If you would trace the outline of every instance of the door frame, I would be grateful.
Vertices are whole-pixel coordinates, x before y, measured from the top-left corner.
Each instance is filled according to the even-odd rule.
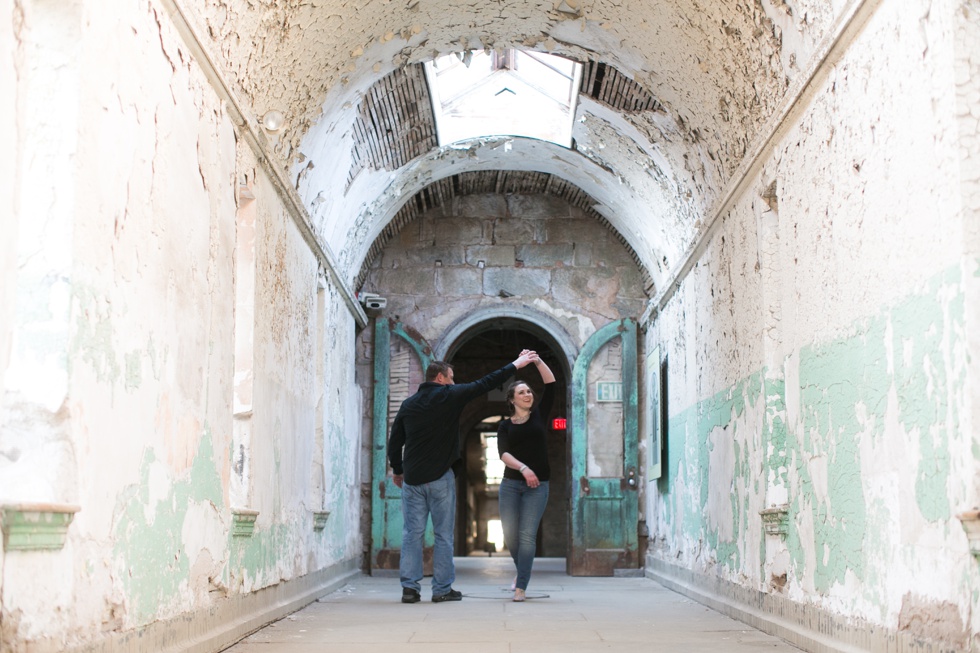
[[[639,475],[638,464],[638,345],[636,320],[626,318],[607,324],[590,337],[576,359],[572,374],[570,434],[571,489],[571,540],[566,563],[568,574],[578,576],[612,576],[615,569],[637,568],[639,563],[638,542],[639,507],[638,502]],[[617,337],[622,339],[621,368],[623,423],[623,459],[620,477],[590,478],[587,473],[588,437],[588,373],[591,363],[603,346]],[[622,530],[614,534],[612,526],[621,521]],[[609,533],[595,533],[604,526],[609,526]],[[590,516],[605,516],[609,519],[586,519]]]
[[[375,320],[374,343],[373,379],[374,393],[373,399],[372,472],[372,520],[370,569],[398,569],[402,539],[401,489],[396,486],[388,473],[387,446],[389,425],[390,365],[390,348],[392,335],[399,337],[409,344],[419,361],[423,374],[433,359],[431,347],[417,331],[389,318],[379,318]]]

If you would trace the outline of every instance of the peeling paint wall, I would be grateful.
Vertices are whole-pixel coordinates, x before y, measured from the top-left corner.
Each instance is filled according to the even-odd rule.
[[[16,62],[19,52],[17,45],[20,24],[15,17],[13,0],[0,0],[0,137],[7,146],[0,149],[0,231],[8,236],[0,241],[0,397],[3,396],[6,376],[11,354],[11,344],[13,327],[17,251],[19,239],[19,221],[15,211],[15,196],[17,160],[20,149],[20,133],[15,127],[15,119],[19,95]],[[4,575],[5,553],[0,549],[0,578]],[[1,465],[1,473],[6,465]]]
[[[4,388],[0,413],[0,504],[40,502],[80,506],[61,549],[3,550],[0,648],[6,651],[64,651],[86,646],[139,647],[183,641],[221,613],[227,628],[252,617],[241,598],[274,586],[280,599],[293,591],[284,582],[315,577],[356,558],[360,548],[356,509],[359,417],[353,383],[354,322],[337,288],[325,281],[323,306],[317,311],[318,261],[287,214],[275,185],[260,173],[253,154],[240,146],[233,122],[161,6],[146,0],[106,11],[98,2],[4,2],[3,35],[18,35],[0,56],[4,72],[16,62],[16,77],[2,76],[0,110],[17,125],[18,147],[0,156],[0,172],[12,166],[12,211],[1,218],[17,237],[3,242],[0,336]],[[242,402],[235,370],[245,351],[250,379],[250,475],[235,482],[234,415]],[[313,440],[321,395],[323,487],[315,502],[311,491]],[[259,511],[252,536],[234,536],[238,508]],[[241,228],[242,184],[251,187],[255,235]],[[238,280],[250,284],[254,312],[239,315]],[[254,280],[244,279],[235,259],[249,249]],[[316,337],[322,337],[323,386],[316,385]],[[323,530],[314,529],[313,510],[331,512]],[[244,318],[250,337],[235,345]]]
[[[338,263],[350,279],[354,279],[374,240],[407,201],[434,181],[441,180],[458,173],[506,170],[541,172],[551,174],[563,180],[571,180],[580,190],[596,200],[595,209],[620,233],[644,253],[639,259],[659,279],[663,273],[662,266],[654,256],[660,249],[649,247],[646,232],[659,227],[640,227],[645,224],[656,224],[659,209],[667,206],[660,192],[639,200],[595,163],[570,150],[544,141],[507,137],[493,137],[454,145],[418,158],[403,168],[395,179],[386,173],[365,170],[355,179],[345,201],[359,200],[365,203],[355,214],[353,224],[334,223],[326,236],[329,241],[337,243]],[[334,205],[330,211],[344,213],[343,206]]]
[[[16,83],[17,73],[16,59],[18,52],[16,46],[18,28],[12,0],[3,0],[0,4],[0,99],[0,127],[3,142],[7,144],[0,154],[0,229],[7,236],[0,245],[0,387],[2,389],[11,351],[11,320],[13,316],[12,303],[15,287],[16,256],[19,228],[14,214],[15,182],[15,173],[19,151],[19,133],[15,126],[15,118],[19,95]]]
[[[257,117],[273,108],[287,115],[287,125],[274,144],[318,230],[337,253],[353,241],[371,241],[400,207],[399,198],[412,194],[416,175],[422,175],[421,184],[475,167],[485,154],[471,148],[461,170],[451,152],[435,153],[427,164],[399,175],[362,171],[352,189],[346,189],[358,105],[373,83],[400,67],[454,52],[516,48],[551,52],[580,61],[595,60],[614,66],[647,90],[665,108],[651,116],[623,116],[583,102],[574,125],[578,152],[564,177],[583,187],[595,184],[601,212],[634,243],[655,280],[677,264],[702,223],[700,217],[723,194],[725,182],[738,167],[768,118],[773,115],[809,57],[833,27],[843,3],[738,1],[718,0],[702,5],[640,2],[568,2],[510,0],[494,3],[453,3],[450,12],[441,0],[405,0],[393,2],[243,2],[215,0],[192,12],[200,33],[213,40],[210,48]],[[530,154],[528,169],[553,170],[552,152],[538,146]],[[356,256],[341,266],[349,272],[361,263]]]
[[[6,246],[14,256],[15,284],[9,297],[9,362],[4,375],[4,389],[8,447],[4,462],[16,463],[21,458],[48,457],[55,463],[43,474],[25,474],[17,464],[4,465],[6,473],[0,478],[4,494],[23,500],[28,492],[39,500],[66,502],[73,491],[72,456],[63,408],[69,374],[65,353],[70,336],[69,307],[72,290],[72,236],[75,194],[72,157],[77,150],[79,76],[80,4],[69,3],[59,12],[43,4],[31,14],[14,12],[17,50],[13,90],[15,126],[23,121],[13,154],[20,173],[13,176],[13,242]],[[23,26],[29,14],[34,22],[30,31]],[[62,105],[66,106],[64,113],[56,110]]]
[[[735,202],[682,286],[647,333],[647,348],[661,347],[669,366],[665,477],[647,488],[652,557],[746,588],[776,595],[848,620],[956,650],[975,650],[978,642],[977,564],[956,514],[977,504],[977,466],[975,342],[967,307],[975,307],[977,258],[975,180],[975,140],[976,118],[965,97],[976,98],[977,42],[958,54],[953,32],[964,29],[977,7],[958,8],[954,2],[918,7],[885,2],[858,38],[828,72],[796,122],[779,139],[751,185]],[[787,534],[766,534],[760,511],[786,504]]]
[[[275,105],[294,118],[282,154],[293,163],[299,158],[299,139],[323,115],[332,116],[355,93],[363,92],[370,77],[385,74],[405,63],[426,60],[437,55],[472,49],[515,47],[546,50],[584,60],[592,52],[605,53],[610,62],[643,82],[702,133],[725,131],[736,141],[741,130],[724,128],[717,123],[719,99],[710,94],[727,88],[730,121],[736,114],[749,127],[777,101],[793,68],[790,54],[810,48],[836,14],[822,5],[799,7],[796,2],[768,8],[764,3],[715,2],[696,11],[666,3],[631,2],[628,6],[603,0],[594,3],[509,0],[491,5],[480,3],[456,3],[449,12],[444,2],[425,0],[394,2],[342,3],[263,2],[247,4],[218,0],[201,9],[200,21],[215,41],[214,49],[253,105],[261,111]],[[788,71],[782,71],[779,51],[782,40],[791,41]],[[694,77],[705,81],[695,88],[687,83]],[[704,102],[692,101],[695,93],[705,93]],[[323,98],[323,104],[309,103],[308,98]],[[278,73],[285,69],[293,71],[288,77]],[[719,60],[719,65],[708,65],[708,60]],[[264,57],[248,56],[263,51]]]
[[[956,93],[956,110],[960,148],[959,161],[963,219],[964,284],[966,324],[968,378],[972,380],[968,406],[969,429],[976,434],[980,431],[980,384],[974,380],[980,379],[980,288],[980,164],[980,50],[980,1],[966,0],[957,7],[954,16],[954,62]],[[974,465],[972,497],[980,497],[980,435],[975,435],[973,454]],[[975,503],[980,507],[980,498],[976,498]]]

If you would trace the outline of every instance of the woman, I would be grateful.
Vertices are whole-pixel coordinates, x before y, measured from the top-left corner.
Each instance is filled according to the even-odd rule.
[[[509,386],[507,396],[511,417],[500,422],[497,433],[498,454],[506,467],[499,491],[499,509],[505,542],[517,569],[513,601],[518,602],[524,601],[536,550],[536,535],[548,499],[550,471],[547,447],[547,421],[553,403],[555,378],[549,367],[533,352],[529,352],[546,388],[539,404],[534,406],[534,393],[525,382],[517,381]]]

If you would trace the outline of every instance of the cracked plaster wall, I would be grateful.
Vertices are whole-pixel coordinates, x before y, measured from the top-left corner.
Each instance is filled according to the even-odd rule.
[[[296,1],[248,3],[215,1],[200,9],[199,19],[215,43],[228,71],[259,111],[277,104],[296,118],[287,159],[291,159],[304,133],[319,120],[321,108],[329,115],[349,98],[336,91],[346,86],[363,93],[369,79],[404,64],[462,50],[501,47],[539,48],[584,59],[590,51],[604,53],[606,60],[638,78],[659,97],[666,94],[669,103],[692,113],[717,106],[717,101],[693,104],[678,91],[700,89],[729,89],[746,100],[738,102],[747,113],[779,97],[786,74],[779,70],[779,46],[789,25],[801,33],[787,49],[805,51],[810,38],[804,32],[819,33],[834,16],[826,11],[804,10],[805,22],[785,18],[795,7],[787,2],[776,8],[762,2],[720,2],[680,7],[662,3],[569,3],[509,1],[490,5],[478,3],[463,4],[424,0],[375,0],[367,3],[305,2]],[[691,78],[712,80],[698,87],[688,85]],[[723,65],[709,63],[719,58],[731,63]]]
[[[955,27],[955,80],[957,92],[956,108],[960,148],[960,180],[962,197],[964,256],[967,260],[980,260],[980,73],[980,0],[964,0],[954,13]],[[966,303],[966,327],[968,342],[968,351],[972,353],[969,359],[969,379],[980,379],[980,336],[980,275],[975,272],[964,276]],[[980,384],[974,384],[971,399],[970,423],[975,432],[980,424]],[[980,496],[980,455],[974,455],[974,497]],[[980,450],[980,444],[974,450]]]
[[[19,22],[16,18],[13,0],[1,0],[0,5],[0,122],[3,142],[8,144],[0,153],[0,228],[7,237],[0,244],[0,388],[2,388],[10,354],[11,320],[13,315],[11,299],[14,293],[14,282],[18,226],[14,219],[15,173],[19,148],[19,139],[14,120],[19,95],[14,81],[17,77],[18,41]]]
[[[4,50],[0,65],[15,63],[16,76],[0,85],[0,109],[13,112],[18,144],[14,164],[11,220],[17,239],[17,277],[7,277],[13,263],[3,257],[4,285],[12,284],[15,296],[0,293],[0,334],[13,340],[0,415],[0,501],[56,501],[80,505],[62,550],[3,552],[0,647],[7,651],[64,651],[95,642],[117,642],[173,618],[184,625],[205,622],[224,601],[355,558],[360,547],[356,513],[358,442],[344,433],[359,430],[351,346],[325,354],[324,497],[311,496],[311,446],[317,399],[312,392],[314,339],[354,344],[354,323],[336,289],[327,283],[324,313],[315,312],[317,261],[286,213],[271,181],[256,172],[255,157],[238,145],[232,121],[159,5],[147,0],[107,13],[98,2],[21,2],[1,30],[18,35],[12,52]],[[236,190],[251,175],[262,234],[256,263],[252,506],[261,512],[252,538],[232,537],[230,489],[235,349]],[[313,531],[311,512],[326,501],[331,515],[323,532]]]
[[[466,49],[517,47],[546,50],[581,60],[592,58],[610,63],[637,80],[667,107],[667,115],[647,125],[644,120],[621,121],[615,131],[593,132],[589,120],[578,127],[582,140],[593,142],[586,154],[612,172],[597,182],[611,191],[628,179],[640,198],[660,198],[663,183],[681,186],[687,205],[668,212],[668,227],[662,222],[664,213],[634,209],[635,217],[619,217],[651,268],[674,265],[700,226],[698,219],[711,204],[786,91],[842,11],[843,3],[739,1],[676,6],[667,3],[551,2],[454,3],[450,12],[443,2],[420,0],[378,0],[366,3],[306,2],[211,2],[195,15],[228,73],[258,115],[273,107],[285,112],[290,121],[275,150],[295,177],[297,189],[333,250],[342,250],[349,231],[366,215],[382,222],[368,230],[378,232],[398,208],[376,204],[373,200],[388,193],[398,202],[401,180],[382,172],[360,192],[344,193],[343,181],[349,168],[350,135],[356,105],[371,83],[399,66]],[[637,167],[622,133],[633,131],[641,136],[633,147],[657,149],[662,154],[651,175],[636,174],[650,163]],[[533,160],[536,166],[549,165],[548,151],[539,151]],[[604,140],[623,142],[617,149],[600,155]],[[570,180],[583,186],[591,182],[587,176],[573,174]],[[438,177],[451,173],[433,170]]]
[[[356,528],[357,442],[344,434],[360,428],[353,405],[359,400],[356,392],[352,393],[354,325],[336,288],[329,284],[324,289],[322,313],[318,311],[318,265],[296,228],[278,203],[271,201],[258,208],[256,242],[255,351],[251,450],[245,453],[250,458],[251,482],[249,508],[260,511],[256,529],[263,529],[242,550],[245,573],[239,580],[245,592],[299,577],[355,555],[360,546]],[[332,512],[322,534],[312,529],[312,511],[324,509]],[[312,467],[317,428],[322,431],[322,458]],[[312,473],[322,468],[322,496],[313,488]],[[262,197],[275,198],[271,184],[259,189]],[[318,375],[325,380],[321,389],[315,381]],[[316,351],[323,351],[324,360],[318,361]],[[316,424],[316,414],[322,415],[323,423]]]
[[[697,192],[711,187],[704,177],[710,172],[701,164],[695,171],[686,156],[683,170],[673,170],[662,152],[674,140],[683,141],[683,131],[667,116],[652,111],[649,115],[625,116],[581,96],[573,133],[577,145],[574,151],[530,139],[480,139],[433,151],[402,168],[397,177],[384,170],[363,169],[344,193],[329,190],[347,171],[352,144],[350,132],[332,131],[311,146],[310,157],[297,182],[300,192],[308,196],[320,189],[307,207],[321,233],[338,254],[338,262],[350,278],[356,277],[365,253],[375,238],[406,200],[428,183],[459,172],[497,167],[552,171],[590,193],[598,204],[598,209],[634,246],[657,281],[679,260],[696,233],[709,202],[717,194]],[[338,215],[349,216],[346,221],[331,218]]]
[[[0,225],[0,229],[7,237],[0,242],[0,398],[2,395],[11,354],[14,310],[16,263],[19,238],[19,224],[14,210],[15,205],[17,157],[20,151],[20,139],[15,120],[20,95],[16,83],[18,67],[24,52],[19,45],[21,24],[12,0],[0,0],[0,120],[2,139],[8,145],[0,150]],[[0,551],[0,578],[4,575],[5,555]]]
[[[977,248],[974,176],[976,119],[961,100],[976,95],[977,46],[957,53],[954,32],[968,30],[976,2],[909,5],[885,2],[841,60],[831,68],[804,113],[779,141],[750,188],[738,198],[691,273],[646,335],[647,350],[660,345],[668,363],[668,424],[664,479],[648,485],[646,497],[653,556],[690,569],[864,623],[957,650],[976,650],[980,625],[975,589],[979,572],[956,514],[976,504],[976,409],[975,336],[968,335],[968,307],[976,303]],[[788,503],[789,533],[785,538],[763,534],[760,509]]]

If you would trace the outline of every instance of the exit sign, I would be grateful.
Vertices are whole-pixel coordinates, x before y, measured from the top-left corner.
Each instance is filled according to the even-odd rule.
[[[567,422],[566,418],[560,417],[558,418],[554,418],[552,424],[552,430],[558,431],[562,430],[566,430]]]
[[[622,382],[596,382],[596,402],[622,402]]]

